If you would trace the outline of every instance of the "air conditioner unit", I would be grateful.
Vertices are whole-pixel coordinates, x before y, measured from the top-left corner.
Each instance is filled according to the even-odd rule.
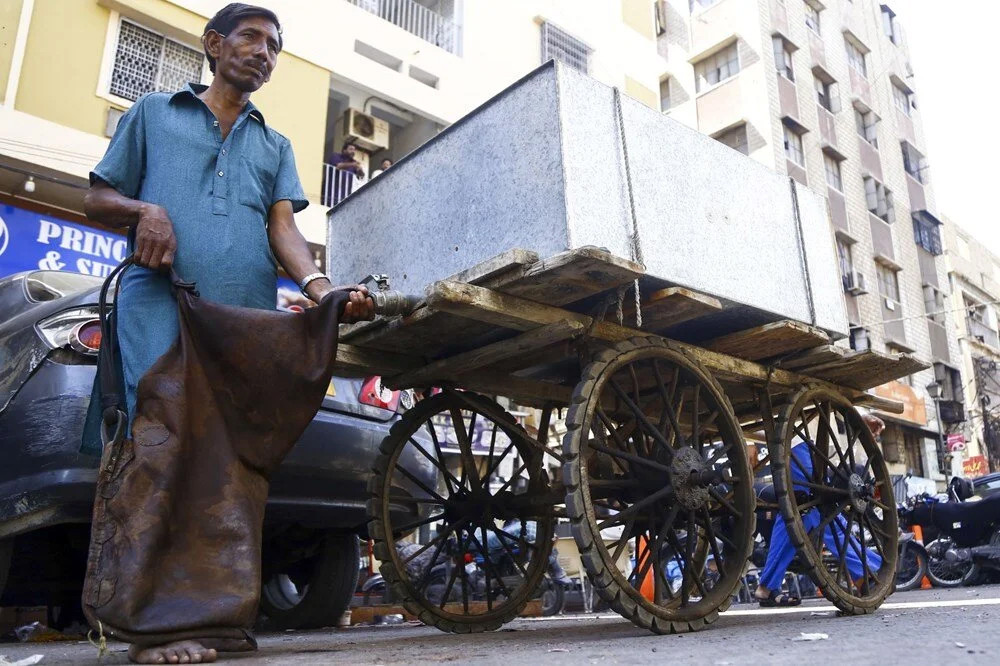
[[[868,293],[865,275],[859,271],[853,269],[846,278],[845,290],[849,293],[855,296],[866,294]]]
[[[372,151],[389,148],[389,122],[354,109],[347,109],[341,121],[340,133],[344,140],[353,140],[357,146]]]

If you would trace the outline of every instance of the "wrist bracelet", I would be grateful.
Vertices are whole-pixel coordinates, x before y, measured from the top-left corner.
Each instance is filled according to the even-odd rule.
[[[327,279],[327,277],[324,273],[320,272],[316,272],[308,275],[303,278],[299,283],[300,290],[308,299],[309,295],[306,291],[306,287],[313,281],[319,279]]]

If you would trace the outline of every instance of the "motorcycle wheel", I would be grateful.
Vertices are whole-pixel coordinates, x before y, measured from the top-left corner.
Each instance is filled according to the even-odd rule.
[[[977,567],[973,562],[961,563],[950,562],[946,560],[929,555],[927,576],[935,587],[952,588],[964,585],[976,573]]]
[[[563,611],[565,603],[565,589],[562,584],[554,582],[550,578],[546,577],[543,581],[542,586],[543,592],[541,597],[542,605],[541,615],[546,617],[556,615]]]
[[[923,579],[927,574],[928,565],[926,552],[919,545],[909,541],[900,544],[896,576],[896,591],[908,591],[919,588]]]

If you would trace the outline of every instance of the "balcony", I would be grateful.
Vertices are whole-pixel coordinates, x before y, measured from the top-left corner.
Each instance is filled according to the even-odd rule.
[[[984,323],[974,318],[968,317],[966,319],[968,332],[969,336],[981,343],[996,348],[1000,347],[1000,337],[997,332]]]
[[[320,201],[323,206],[333,207],[349,196],[354,191],[360,188],[367,181],[362,181],[349,172],[337,169],[334,165],[324,163],[323,168],[323,175]]]
[[[415,0],[347,0],[348,2],[385,20],[420,38],[453,54],[459,55],[459,31],[458,26],[453,19],[434,10]]]

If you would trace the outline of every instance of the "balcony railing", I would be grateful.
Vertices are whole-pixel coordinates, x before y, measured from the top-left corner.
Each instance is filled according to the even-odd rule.
[[[321,205],[332,207],[339,203],[362,185],[366,181],[362,181],[349,171],[339,170],[333,165],[324,163],[321,197]]]
[[[969,335],[982,343],[995,348],[1000,346],[1000,337],[997,332],[985,324],[971,317],[967,317],[966,320]]]
[[[458,55],[458,32],[456,23],[451,19],[413,0],[346,0],[354,5],[386,20],[418,37],[451,53]]]

